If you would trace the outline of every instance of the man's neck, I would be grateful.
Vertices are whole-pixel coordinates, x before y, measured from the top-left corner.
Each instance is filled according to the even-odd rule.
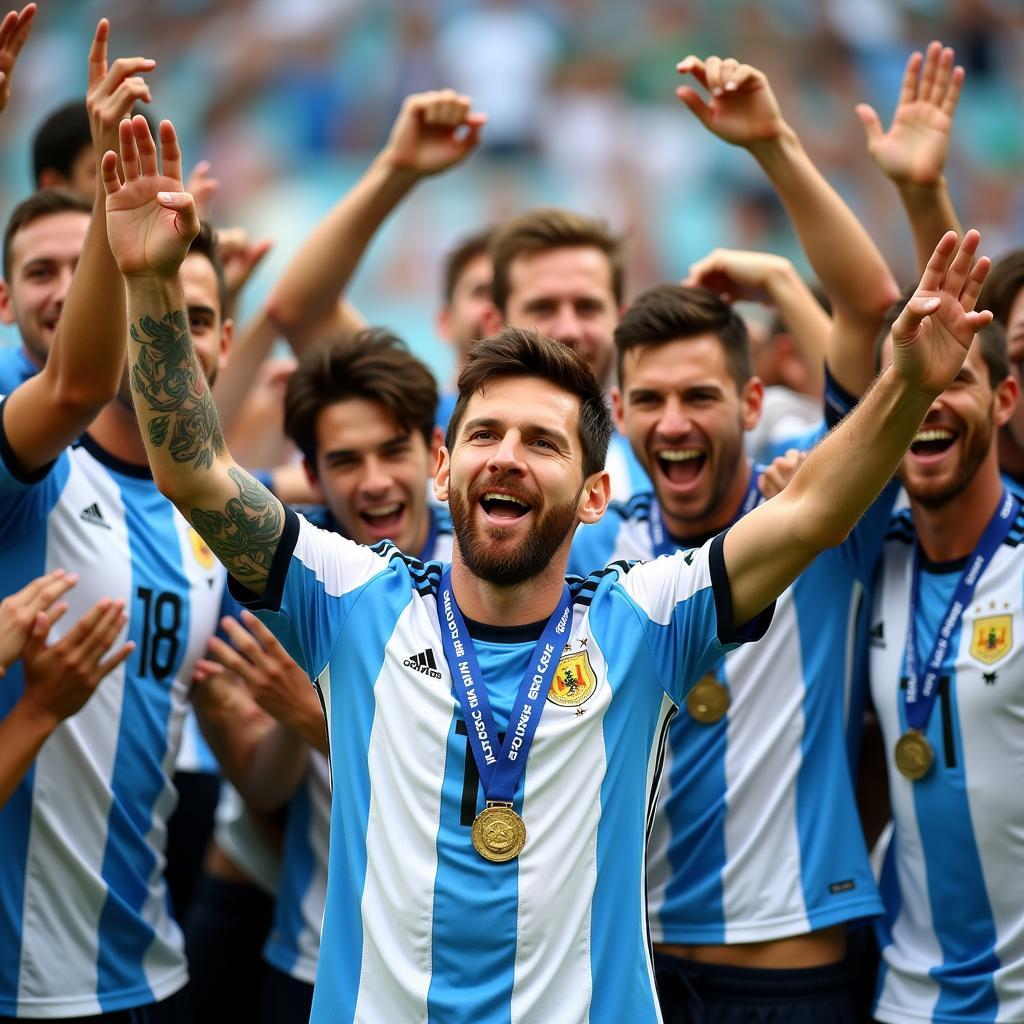
[[[986,527],[996,512],[1003,489],[998,466],[993,452],[961,493],[940,506],[930,508],[911,498],[910,505],[915,528],[922,551],[929,561],[940,563],[968,557],[977,545]]]
[[[103,449],[123,462],[131,465],[142,466],[148,465],[148,459],[135,417],[115,398],[106,405],[93,421],[88,430],[89,435]]]
[[[731,524],[739,513],[748,487],[752,465],[746,458],[741,458],[728,491],[721,501],[706,515],[698,519],[682,519],[670,515],[660,505],[666,529],[674,539],[681,541],[700,539],[716,534]]]
[[[45,364],[45,359],[38,356],[23,342],[21,349],[22,353],[28,362],[35,367],[37,371],[41,371]]]
[[[512,626],[530,624],[549,617],[554,611],[563,592],[567,553],[558,552],[542,573],[514,586],[500,586],[482,579],[471,572],[463,560],[456,545],[453,555],[451,570],[454,596],[464,617],[489,625]]]

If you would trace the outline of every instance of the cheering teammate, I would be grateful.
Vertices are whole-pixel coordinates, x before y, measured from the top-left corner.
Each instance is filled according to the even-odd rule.
[[[460,394],[435,476],[435,491],[452,509],[456,539],[450,571],[403,556],[390,545],[370,551],[305,523],[238,467],[226,451],[210,395],[194,357],[178,274],[197,223],[193,201],[183,190],[172,126],[163,122],[164,174],[144,118],[122,125],[123,183],[112,152],[103,158],[108,234],[129,295],[130,359],[139,420],[158,484],[185,512],[232,574],[239,593],[264,614],[324,694],[334,778],[330,880],[313,1020],[419,1020],[430,1011],[451,1020],[544,1019],[554,1006],[569,1019],[616,1022],[658,1019],[641,900],[646,817],[662,730],[686,688],[736,640],[761,634],[772,599],[824,548],[841,540],[887,480],[935,396],[958,371],[974,333],[991,318],[972,309],[988,263],[970,264],[979,236],[945,237],[933,256],[930,276],[894,326],[897,358],[855,412],[810,455],[787,489],[699,550],[636,566],[616,565],[569,590],[563,575],[575,526],[600,519],[609,498],[603,463],[611,426],[599,383],[575,352],[514,329],[476,346],[460,378]],[[411,655],[441,649],[434,675],[404,668]],[[545,698],[569,673],[578,687],[571,702]],[[478,780],[487,806],[479,811]]]

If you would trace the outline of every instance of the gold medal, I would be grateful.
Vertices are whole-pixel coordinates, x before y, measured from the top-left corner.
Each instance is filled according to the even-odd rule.
[[[487,806],[474,820],[471,833],[473,846],[482,857],[493,862],[504,862],[516,858],[524,847],[527,836],[525,824],[510,804],[489,801]]]
[[[934,758],[932,745],[921,731],[909,728],[899,739],[895,748],[895,762],[898,769],[905,777],[915,781],[922,779],[930,772]]]
[[[686,699],[686,708],[691,718],[700,723],[708,725],[716,723],[724,717],[730,705],[730,697],[728,689],[709,672],[689,692]]]

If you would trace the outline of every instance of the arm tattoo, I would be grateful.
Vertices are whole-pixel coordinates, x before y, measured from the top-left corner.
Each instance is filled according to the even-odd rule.
[[[215,457],[224,453],[225,446],[215,405],[193,349],[189,333],[187,315],[183,310],[174,310],[159,320],[144,316],[130,327],[131,339],[141,347],[132,367],[132,383],[139,401],[157,415],[148,422],[149,440],[153,447],[162,448],[169,438],[168,452],[177,463],[192,462],[196,469],[211,469]]]
[[[228,500],[223,512],[214,510],[192,509],[188,518],[232,576],[253,590],[265,585],[284,524],[284,513],[280,502],[260,483],[236,467],[228,469],[228,475],[238,488],[239,496]]]

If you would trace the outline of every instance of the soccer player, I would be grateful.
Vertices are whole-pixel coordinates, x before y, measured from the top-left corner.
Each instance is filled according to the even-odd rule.
[[[918,291],[894,327],[897,358],[860,405],[808,458],[786,490],[700,549],[643,564],[619,564],[568,587],[563,574],[576,526],[601,519],[610,490],[603,463],[612,425],[599,382],[578,354],[535,333],[512,329],[475,347],[460,378],[460,394],[435,475],[435,493],[450,504],[456,539],[451,570],[405,556],[388,544],[371,551],[309,525],[236,466],[223,442],[211,397],[194,357],[177,274],[198,221],[175,160],[159,174],[156,149],[143,118],[122,129],[123,182],[113,152],[103,158],[108,235],[126,283],[132,339],[129,348],[138,415],[155,477],[230,570],[238,593],[262,614],[323,693],[334,777],[331,856],[323,942],[312,1020],[549,1019],[554,1007],[565,1019],[619,1022],[658,1020],[642,899],[646,823],[664,727],[686,689],[736,641],[761,635],[773,600],[822,549],[841,541],[892,473],[934,397],[958,371],[975,332],[991,318],[973,309],[988,261],[972,262],[979,235],[943,237]],[[425,650],[441,651],[436,678],[404,664]],[[169,443],[186,423],[196,427],[187,449]]]
[[[871,649],[871,691],[885,740],[894,831],[880,879],[885,914],[878,930],[882,957],[874,1016],[882,1022],[1012,1022],[1024,1019],[1024,931],[1019,923],[1024,900],[1024,809],[1016,783],[1020,776],[1020,723],[1024,708],[1021,589],[1024,524],[1018,499],[1007,492],[999,476],[997,431],[1009,421],[1020,388],[1008,365],[1005,336],[997,324],[981,331],[958,375],[934,401],[898,472],[911,504],[893,517],[874,601]],[[883,366],[892,358],[892,344],[884,345]]]
[[[428,505],[427,492],[442,441],[441,431],[433,425],[437,399],[437,385],[429,369],[408,351],[400,340],[381,329],[366,329],[344,340],[317,344],[303,355],[287,386],[284,417],[285,433],[302,452],[309,481],[325,506],[307,516],[315,524],[368,546],[389,539],[401,550],[424,560],[450,561],[452,531],[446,510]]]

